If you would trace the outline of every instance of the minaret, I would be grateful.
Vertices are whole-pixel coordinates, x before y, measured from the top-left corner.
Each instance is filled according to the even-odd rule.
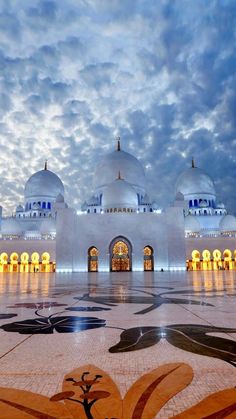
[[[117,140],[117,151],[120,151],[121,150],[120,143],[120,138],[118,135]]]

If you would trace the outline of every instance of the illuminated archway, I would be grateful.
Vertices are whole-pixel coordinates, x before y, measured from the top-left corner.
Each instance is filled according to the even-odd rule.
[[[201,269],[200,256],[200,252],[197,250],[193,250],[192,253],[192,269],[195,270],[199,270]]]
[[[27,252],[23,252],[21,255],[21,259],[20,272],[29,272],[29,254]]]
[[[50,272],[51,270],[50,258],[50,254],[48,252],[44,252],[41,257],[42,261],[42,269],[41,267],[42,272]]]
[[[131,269],[131,246],[130,242],[126,239],[122,237],[120,237],[113,240],[110,246],[110,270],[113,271],[130,271]]]
[[[205,249],[202,253],[202,257],[203,261],[202,266],[203,270],[210,270],[212,269],[211,258],[211,254],[209,250]]]
[[[224,263],[224,268],[225,270],[229,270],[233,269],[232,254],[232,253],[229,249],[225,249],[223,253]]]
[[[39,257],[40,259],[40,257],[38,252],[33,252],[31,256],[31,272],[38,272],[40,267]]]
[[[19,255],[15,252],[13,252],[10,256],[10,272],[18,272],[18,263]]]
[[[8,254],[6,252],[2,252],[4,253],[1,253],[0,258],[0,271],[3,272],[8,272]]]
[[[213,252],[213,269],[216,270],[221,270],[222,268],[222,263],[221,256],[222,258],[221,251],[217,249],[216,249]]]
[[[148,245],[149,246],[145,246],[143,250],[144,254],[144,271],[153,271],[154,269],[153,251],[153,249],[152,247]]]
[[[95,247],[90,247],[88,250],[88,271],[91,272],[97,272],[98,270],[98,249]]]

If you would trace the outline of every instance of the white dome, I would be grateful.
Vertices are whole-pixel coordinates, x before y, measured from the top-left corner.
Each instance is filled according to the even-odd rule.
[[[43,221],[40,227],[40,233],[45,234],[52,234],[56,233],[56,224],[54,219],[50,218],[44,220]]]
[[[49,170],[45,169],[35,173],[30,177],[26,183],[25,188],[25,200],[43,197],[47,197],[55,201],[57,197],[60,193],[64,197],[64,188],[63,184],[58,176],[54,173]]]
[[[196,233],[200,231],[201,229],[200,225],[196,217],[191,215],[187,215],[189,216],[186,216],[184,222],[185,220],[185,231]]]
[[[94,186],[95,190],[101,190],[111,182],[117,178],[118,172],[120,172],[122,177],[135,188],[136,191],[140,193],[145,194],[145,175],[144,170],[140,162],[132,155],[122,150],[120,150],[120,146],[118,146],[117,150],[105,156],[95,169],[94,178]]]
[[[24,210],[23,206],[19,204],[16,208],[16,212],[23,212]]]
[[[22,233],[22,229],[19,222],[14,218],[7,218],[2,220],[1,232],[2,234],[13,235],[21,235]]]
[[[203,208],[208,207],[207,201],[203,200],[202,200],[199,205],[202,209]]]
[[[102,197],[102,206],[105,208],[136,208],[138,204],[137,194],[135,190],[129,183],[122,179],[118,178],[113,181],[110,185],[105,188]]]
[[[176,189],[176,194],[180,191],[184,196],[187,200],[189,195],[211,195],[215,197],[216,193],[213,181],[204,171],[196,167],[191,167],[182,173],[179,177],[177,181],[175,191]]]
[[[219,227],[220,229],[220,231],[228,231],[233,232],[231,231],[236,231],[236,218],[232,215],[226,215],[221,219]]]

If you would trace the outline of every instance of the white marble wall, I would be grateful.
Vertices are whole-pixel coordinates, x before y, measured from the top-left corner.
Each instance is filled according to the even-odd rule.
[[[88,249],[93,246],[97,247],[99,254],[99,271],[110,271],[110,257],[109,248],[110,244],[114,238],[122,236],[130,242],[132,247],[132,271],[143,271],[143,248],[149,244],[154,250],[154,269],[157,270],[173,268],[185,268],[185,253],[183,219],[183,212],[181,208],[169,208],[167,212],[162,214],[152,213],[126,213],[92,214],[80,214],[76,216],[72,209],[64,209],[59,211],[57,215],[57,270],[87,271],[88,267]]]

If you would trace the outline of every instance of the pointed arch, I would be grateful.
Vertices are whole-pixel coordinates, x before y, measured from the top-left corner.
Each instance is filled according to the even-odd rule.
[[[42,263],[41,266],[41,271],[44,272],[50,272],[51,270],[50,258],[50,254],[47,252],[43,252],[41,256]]]
[[[8,272],[8,254],[6,252],[2,252],[4,253],[1,253],[0,258],[0,271],[3,272]]]
[[[112,240],[109,247],[110,259],[110,271],[131,271],[132,269],[132,246],[129,240],[126,238],[122,236],[118,236]]]
[[[154,256],[153,258],[154,253],[153,249],[150,245],[146,245],[143,250],[144,258],[144,271],[153,271],[154,269]]]
[[[98,250],[95,246],[91,246],[88,250],[88,272],[97,272],[98,270]]]
[[[13,272],[18,272],[18,263],[19,257],[18,253],[14,252],[12,254],[11,252],[10,259],[10,263],[11,261],[10,267],[10,271]]]

